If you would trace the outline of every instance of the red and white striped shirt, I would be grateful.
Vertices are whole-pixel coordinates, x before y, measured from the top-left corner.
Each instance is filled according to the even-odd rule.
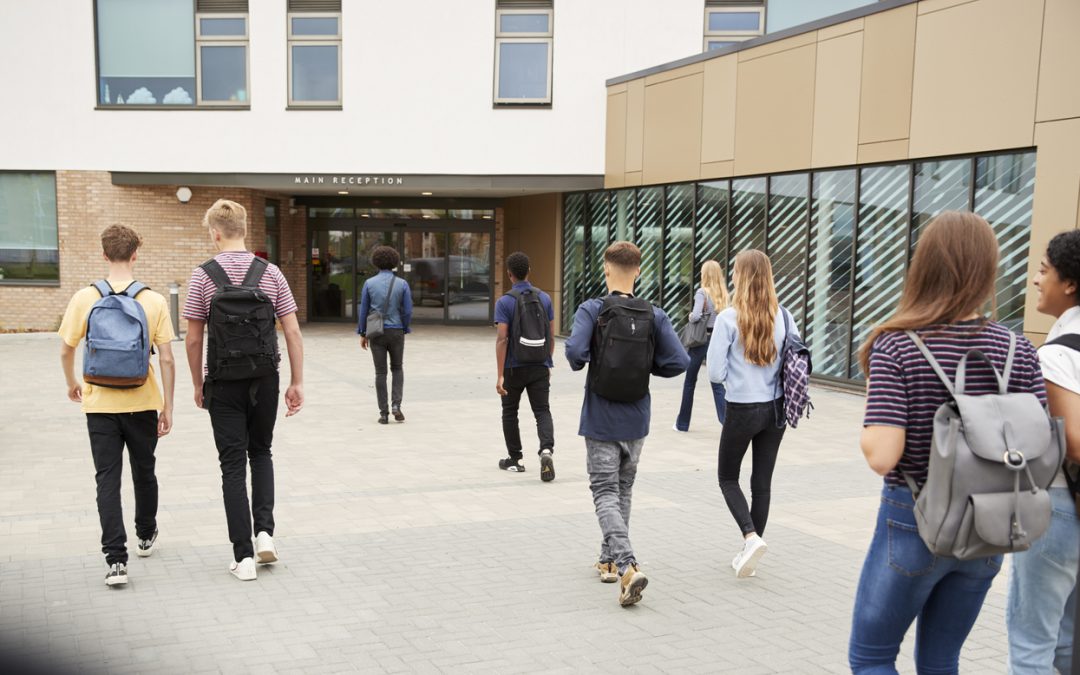
[[[211,300],[218,288],[201,267],[196,267],[193,272],[188,287],[188,291],[182,316],[187,320],[208,321]],[[280,318],[296,312],[297,305],[287,282],[277,265],[270,264],[260,280],[259,287],[271,301],[275,309],[276,316]],[[214,258],[221,266],[232,283],[239,285],[243,280],[254,257],[253,253],[245,251],[227,251],[217,254]]]

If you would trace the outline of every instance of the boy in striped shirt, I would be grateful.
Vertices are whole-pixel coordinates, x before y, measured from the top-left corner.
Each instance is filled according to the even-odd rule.
[[[219,287],[203,267],[197,267],[191,276],[183,316],[189,321],[186,346],[196,405],[209,411],[222,473],[222,488],[230,538],[235,554],[229,571],[240,580],[254,580],[256,576],[255,556],[261,564],[276,562],[277,554],[272,537],[274,530],[274,480],[271,445],[278,407],[279,377],[277,372],[245,379],[214,380],[207,377],[209,365],[203,366],[204,329],[210,317],[211,302]],[[220,251],[213,259],[232,285],[241,286],[256,257],[246,249],[247,220],[245,207],[222,198],[207,211],[204,220],[214,246]],[[258,283],[259,290],[269,299],[285,336],[291,372],[291,383],[284,395],[288,418],[303,408],[303,363],[302,338],[296,315],[297,307],[287,282],[277,266],[263,262],[267,266]],[[246,483],[247,463],[251,464],[252,498],[249,506]],[[252,520],[257,542],[252,546]]]

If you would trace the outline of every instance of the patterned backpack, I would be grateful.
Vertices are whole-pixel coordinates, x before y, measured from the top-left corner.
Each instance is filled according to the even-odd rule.
[[[809,379],[812,372],[812,362],[810,352],[804,341],[793,331],[793,319],[788,311],[781,307],[785,325],[785,335],[781,355],[782,362],[780,382],[777,387],[782,387],[784,399],[784,413],[783,418],[792,428],[796,428],[800,420],[804,415],[809,419],[809,411],[813,409],[809,394]]]

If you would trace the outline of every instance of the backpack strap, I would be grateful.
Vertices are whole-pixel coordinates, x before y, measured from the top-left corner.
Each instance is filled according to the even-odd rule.
[[[1080,334],[1072,333],[1067,333],[1047,342],[1042,346],[1060,345],[1072,349],[1076,351],[1080,351]]]
[[[212,281],[219,289],[231,285],[231,281],[228,277],[224,269],[215,259],[211,259],[200,266]]]
[[[929,363],[934,371],[946,388],[950,395],[955,395],[955,389],[953,384],[945,373],[938,361],[934,357],[928,348],[918,335],[914,331],[908,330],[904,332],[913,342]]]
[[[1014,361],[1017,339],[1016,332],[1009,330],[1010,337],[1009,348],[1002,378],[1003,379],[1002,394],[1007,393],[1008,386],[1011,376]]]
[[[107,280],[102,279],[91,284],[99,293],[103,297],[116,294]]]
[[[258,288],[262,278],[268,268],[269,262],[260,257],[255,256],[250,265],[241,286],[248,288]]]
[[[125,290],[122,294],[134,299],[142,292],[149,289],[147,285],[138,281],[133,281]]]
[[[970,357],[974,357],[979,360],[982,360],[991,370],[997,382],[999,394],[1003,395],[1007,393],[1007,385],[987,355],[980,350],[973,349],[964,354],[961,358],[957,366],[956,375],[956,394],[961,395],[965,394],[967,364]]]

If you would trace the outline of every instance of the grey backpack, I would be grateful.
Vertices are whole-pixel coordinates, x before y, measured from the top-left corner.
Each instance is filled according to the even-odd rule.
[[[979,350],[968,351],[958,363],[954,386],[925,344],[913,331],[906,331],[952,396],[935,413],[928,478],[920,491],[911,476],[903,475],[916,498],[914,510],[920,536],[933,554],[966,560],[1025,550],[1049,528],[1052,506],[1047,489],[1061,466],[1066,448],[1063,419],[1050,417],[1033,393],[1007,393],[1016,345],[1016,334],[1011,334],[1004,374],[999,374],[987,356]],[[970,359],[980,359],[990,367],[998,384],[998,393],[974,396],[965,393],[966,370]]]

